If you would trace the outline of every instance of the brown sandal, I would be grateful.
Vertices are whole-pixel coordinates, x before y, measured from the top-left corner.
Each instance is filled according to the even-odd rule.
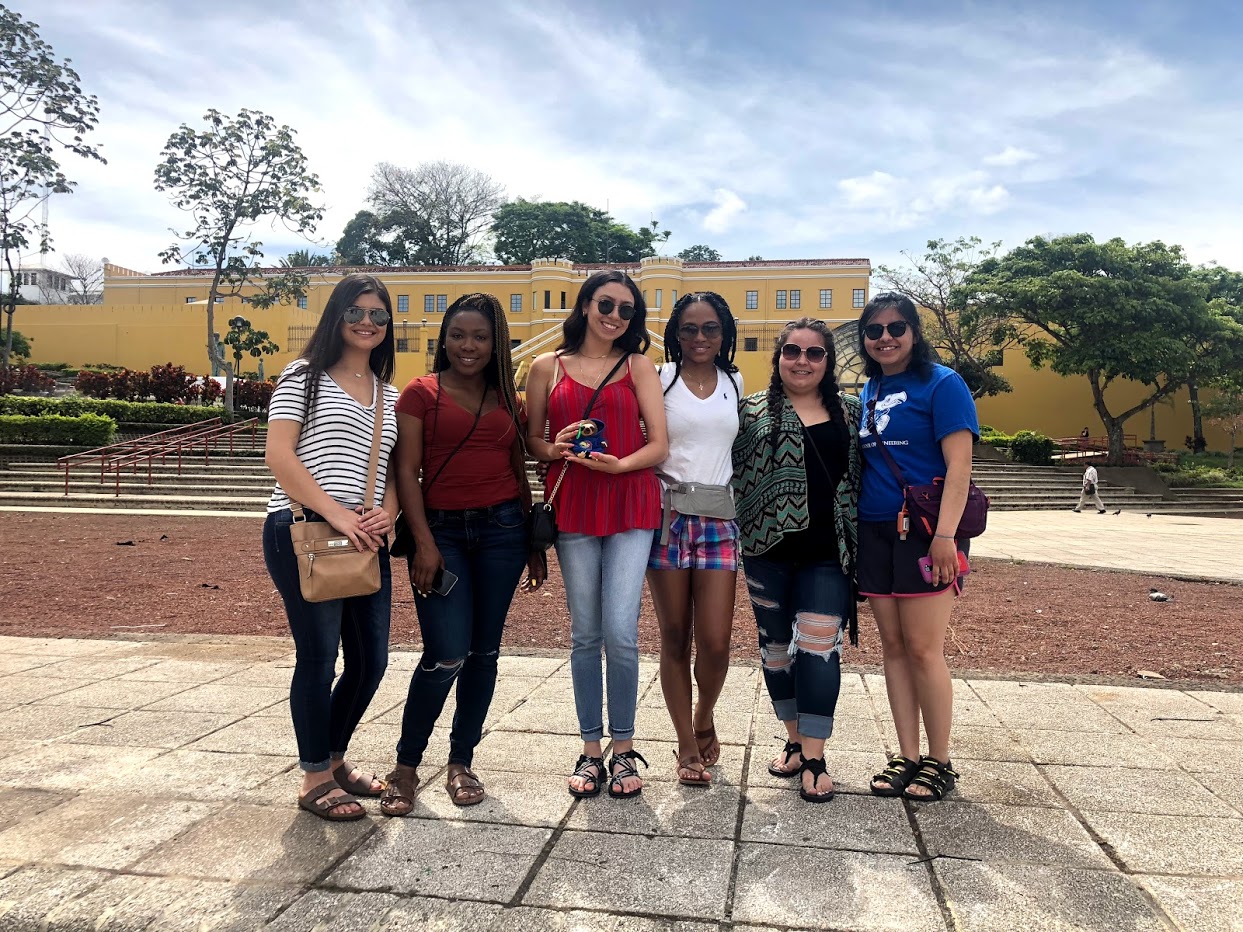
[[[386,786],[380,797],[380,809],[385,816],[400,817],[408,815],[414,809],[414,796],[421,781],[417,773],[416,768],[398,764],[392,772],[385,778]]]
[[[357,798],[347,793],[332,779],[320,784],[298,798],[299,807],[327,821],[354,821],[364,818],[366,814]],[[347,812],[339,813],[335,811],[338,807],[352,805],[359,807],[357,812]],[[335,790],[342,790],[342,795],[332,799],[324,798]]]
[[[446,789],[450,796],[451,800],[455,806],[463,807],[477,804],[483,801],[486,795],[483,783],[464,764],[449,764]]]
[[[705,768],[704,762],[698,754],[689,754],[679,759],[676,749],[673,754],[677,763],[676,773],[679,784],[684,786],[705,787],[709,786],[712,778]],[[695,773],[695,777],[684,777],[683,772]]]
[[[721,747],[714,724],[703,731],[695,730],[694,734],[699,750],[699,754],[705,767],[713,766],[718,762],[721,752]]]
[[[347,768],[344,762],[333,770],[333,776],[337,783],[348,792],[356,796],[374,798],[381,797],[384,791],[384,781],[379,779],[375,774],[368,775],[364,774],[361,778],[353,780],[349,779],[349,773],[352,768]],[[374,784],[379,781],[382,785],[379,790],[374,789]]]

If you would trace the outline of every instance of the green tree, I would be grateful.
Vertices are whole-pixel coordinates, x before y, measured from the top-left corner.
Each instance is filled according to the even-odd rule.
[[[1196,364],[1187,381],[1189,396],[1193,417],[1193,451],[1202,451],[1206,445],[1203,430],[1203,415],[1199,392],[1200,384],[1210,384],[1218,377],[1243,369],[1243,346],[1239,346],[1238,331],[1228,325],[1224,327],[1212,326],[1205,332],[1194,332],[1186,335],[1196,350]],[[1243,274],[1215,265],[1198,267],[1194,274],[1206,287],[1211,310],[1220,315],[1243,324]]]
[[[281,267],[288,268],[327,267],[333,265],[333,259],[330,255],[315,253],[311,253],[309,249],[303,248],[290,253],[280,261]]]
[[[1023,325],[1019,336],[1029,360],[1038,368],[1047,365],[1062,376],[1083,375],[1089,380],[1094,406],[1110,438],[1110,463],[1122,463],[1125,421],[1167,397],[1184,384],[1195,363],[1195,352],[1183,334],[1212,328],[1214,317],[1207,306],[1204,287],[1194,278],[1180,248],[1158,242],[1130,245],[1117,238],[1098,244],[1088,233],[1048,239],[1036,237],[1005,255],[984,260],[965,285],[988,313],[1013,316]],[[1134,405],[1115,414],[1104,394],[1111,383],[1122,377],[1148,386],[1148,394]]]
[[[98,99],[81,91],[79,75],[70,67],[70,60],[58,60],[52,48],[39,35],[38,26],[0,4],[0,262],[8,285],[3,307],[7,318],[5,339],[0,352],[0,367],[7,367],[13,346],[13,320],[18,300],[19,285],[13,263],[14,256],[36,244],[42,253],[50,249],[49,231],[35,214],[49,195],[70,193],[75,185],[61,169],[59,158],[65,153],[105,163],[97,149],[83,140],[98,124]]]
[[[1017,330],[1009,314],[993,305],[981,304],[963,286],[982,262],[996,255],[1001,242],[985,244],[975,236],[949,241],[942,239],[928,240],[924,255],[918,257],[903,249],[907,267],[878,266],[875,274],[886,289],[898,291],[911,297],[925,312],[925,337],[943,362],[962,376],[976,398],[1010,392],[1013,386],[993,368],[1001,363],[1004,350],[1017,345]]]
[[[264,355],[272,355],[280,350],[279,346],[271,340],[267,331],[254,329],[250,321],[243,317],[237,316],[229,321],[229,330],[223,342],[231,348],[234,359],[234,372],[239,372],[244,355],[259,359]]]
[[[13,330],[8,334],[8,341],[10,352],[10,358],[20,365],[24,364],[29,358],[31,354],[30,342],[33,342],[33,338],[27,338],[18,331]]]
[[[565,259],[582,263],[633,262],[656,253],[655,243],[667,241],[671,232],[660,230],[657,221],[637,231],[617,221],[606,212],[580,202],[541,202],[519,199],[505,204],[495,211],[491,231],[494,239],[493,251],[499,261],[506,264],[527,264],[536,259]]]
[[[686,248],[678,253],[678,257],[685,261],[692,262],[717,262],[722,261],[722,254],[714,248],[706,245],[698,244]]]
[[[166,264],[188,260],[213,271],[207,302],[207,351],[213,374],[226,370],[226,415],[231,418],[233,369],[216,340],[214,313],[217,297],[240,296],[247,288],[258,287],[261,291],[246,298],[253,307],[265,308],[277,303],[290,303],[307,292],[308,276],[294,269],[276,275],[262,269],[262,242],[251,239],[248,229],[262,219],[279,220],[299,235],[311,235],[323,212],[310,198],[320,190],[317,176],[308,171],[306,158],[294,139],[295,131],[260,112],[242,109],[234,119],[213,109],[204,116],[206,127],[201,131],[184,124],[168,139],[155,172],[155,189],[170,194],[173,205],[190,213],[195,225],[159,255]]]
[[[747,261],[763,261],[763,257],[759,255],[752,255],[747,257]]]
[[[1230,435],[1227,468],[1233,468],[1235,450],[1238,445],[1238,435],[1243,432],[1243,373],[1237,373],[1231,377],[1223,376],[1213,380],[1212,387],[1219,392],[1204,405],[1204,414],[1210,422],[1220,427]]]

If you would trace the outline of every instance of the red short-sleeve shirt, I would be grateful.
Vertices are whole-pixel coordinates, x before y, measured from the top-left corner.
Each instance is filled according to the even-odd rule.
[[[423,425],[423,475],[425,506],[429,508],[455,510],[486,507],[519,498],[518,481],[512,466],[511,453],[515,437],[525,430],[525,410],[520,406],[516,422],[498,396],[499,407],[481,417],[474,431],[442,471],[441,466],[470,430],[475,414],[459,405],[448,392],[442,392],[436,375],[427,375],[411,381],[401,393],[396,405],[397,412],[419,418]]]

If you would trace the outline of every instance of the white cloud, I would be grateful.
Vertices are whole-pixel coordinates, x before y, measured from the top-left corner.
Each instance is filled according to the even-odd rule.
[[[734,226],[739,215],[746,211],[747,207],[745,201],[732,191],[724,189],[718,189],[713,192],[713,200],[716,205],[704,218],[703,227],[711,233],[724,233]]]
[[[846,206],[859,208],[878,207],[891,207],[898,200],[903,183],[890,174],[880,171],[873,171],[869,175],[842,179],[837,184],[843,195]]]
[[[1025,149],[1010,145],[1000,152],[986,157],[982,160],[985,165],[997,167],[1008,167],[1031,161],[1037,158],[1035,154]]]

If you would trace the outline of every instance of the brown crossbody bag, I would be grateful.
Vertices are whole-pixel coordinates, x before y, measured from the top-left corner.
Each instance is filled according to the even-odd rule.
[[[307,602],[321,602],[373,594],[379,591],[381,584],[379,553],[369,549],[359,552],[349,538],[341,534],[325,521],[308,521],[302,505],[291,499],[290,506],[294,519],[290,532],[298,564],[301,594]],[[382,436],[384,409],[383,387],[377,377],[374,390],[375,413],[364,504],[364,514],[374,508],[380,443]]]

